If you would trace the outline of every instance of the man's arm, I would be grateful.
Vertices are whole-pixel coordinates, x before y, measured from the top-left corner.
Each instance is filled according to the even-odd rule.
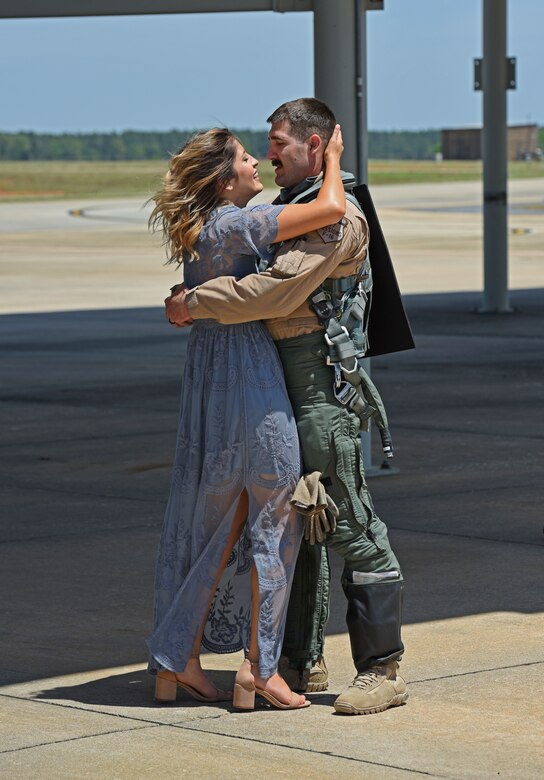
[[[365,220],[356,218],[358,222],[346,219],[340,239],[335,241],[322,238],[317,232],[300,239],[295,239],[283,245],[271,266],[261,274],[252,274],[238,280],[233,277],[219,277],[195,288],[186,294],[185,303],[183,294],[173,296],[166,301],[166,313],[171,322],[180,324],[188,320],[187,314],[192,319],[213,318],[224,325],[285,316],[296,310],[308,297],[334,270],[347,257],[364,257],[367,240],[367,229]]]

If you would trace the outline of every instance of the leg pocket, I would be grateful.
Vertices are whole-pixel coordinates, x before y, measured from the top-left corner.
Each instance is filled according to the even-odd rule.
[[[373,508],[361,470],[361,457],[359,440],[352,435],[333,432],[332,437],[336,463],[336,473],[341,483],[355,520],[366,530],[373,516]]]

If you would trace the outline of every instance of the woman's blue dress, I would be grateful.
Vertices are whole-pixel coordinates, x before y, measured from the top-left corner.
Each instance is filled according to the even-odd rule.
[[[231,652],[248,647],[251,616],[250,570],[254,560],[259,580],[259,628],[258,637],[261,675],[269,676],[276,671],[282,643],[288,599],[302,532],[302,519],[291,509],[290,500],[301,470],[296,425],[284,382],[283,371],[273,342],[262,321],[226,326],[211,320],[199,320],[192,326],[183,378],[179,424],[170,493],[159,548],[155,587],[155,629],[148,641],[151,672],[162,667],[178,672],[184,669],[204,619],[241,492],[248,491],[249,513],[245,531],[235,548],[210,606],[203,639],[204,647],[217,653]],[[269,246],[277,234],[277,216],[283,206],[260,205],[241,209],[230,205],[213,210],[195,246],[200,258],[184,264],[184,282],[191,288],[217,276],[227,275],[239,278],[258,271],[257,262],[270,260]]]

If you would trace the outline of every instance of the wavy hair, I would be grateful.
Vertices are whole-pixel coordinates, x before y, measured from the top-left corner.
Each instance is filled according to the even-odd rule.
[[[170,160],[169,169],[164,177],[162,186],[151,199],[155,204],[149,219],[149,225],[152,230],[162,229],[169,263],[176,262],[179,266],[186,260],[199,259],[194,246],[210,213],[223,199],[221,189],[234,175],[234,163],[236,155],[236,136],[226,128],[214,128],[194,134]]]

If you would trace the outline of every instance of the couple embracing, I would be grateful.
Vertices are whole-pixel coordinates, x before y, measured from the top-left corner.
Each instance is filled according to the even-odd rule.
[[[378,712],[403,703],[408,695],[397,665],[404,648],[400,637],[403,576],[388,540],[387,529],[374,510],[365,479],[359,435],[360,416],[337,400],[334,390],[335,370],[327,364],[324,325],[308,301],[319,290],[329,300],[329,291],[350,290],[368,276],[368,227],[363,213],[344,192],[353,179],[339,169],[343,138],[334,116],[325,104],[309,97],[282,104],[270,117],[269,152],[280,194],[273,204],[247,205],[262,189],[255,160],[229,130],[217,128],[195,135],[173,158],[155,201],[151,224],[163,229],[169,261],[183,264],[184,283],[166,301],[167,317],[174,326],[192,325],[183,378],[180,416],[170,494],[159,547],[155,587],[155,626],[149,641],[150,671],[156,675],[155,699],[173,702],[179,687],[201,702],[232,701],[235,708],[253,709],[256,694],[281,710],[309,707],[304,693],[326,690],[329,680],[323,652],[324,632],[329,612],[329,548],[343,557],[342,586],[348,602],[347,623],[356,677],[334,702],[335,711],[351,715]],[[232,692],[217,689],[201,669],[201,647],[218,652],[245,651]],[[318,532],[306,533],[300,509]]]

